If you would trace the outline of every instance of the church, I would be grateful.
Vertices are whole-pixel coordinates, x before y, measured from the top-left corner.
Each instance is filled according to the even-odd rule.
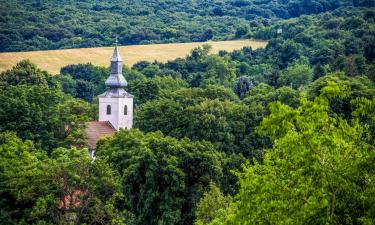
[[[116,44],[110,64],[111,72],[105,83],[107,89],[104,93],[98,96],[99,100],[99,120],[88,122],[86,131],[90,156],[94,157],[94,153],[98,140],[107,136],[112,136],[121,129],[131,129],[133,124],[133,96],[125,91],[123,87],[127,86],[127,82],[122,73],[122,69],[123,61],[120,55],[117,43]]]

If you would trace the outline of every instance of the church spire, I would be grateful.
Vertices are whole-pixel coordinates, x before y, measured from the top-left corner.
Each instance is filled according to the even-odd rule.
[[[122,59],[119,52],[118,47],[118,38],[116,33],[115,46],[115,47],[113,55],[111,59],[111,61],[120,62],[122,62]]]
[[[111,59],[111,73],[107,80],[106,79],[105,85],[109,88],[121,88],[127,85],[127,81],[125,79],[122,74],[122,66],[123,62],[121,57],[119,51],[118,47],[117,34],[116,35],[115,47],[113,55]]]

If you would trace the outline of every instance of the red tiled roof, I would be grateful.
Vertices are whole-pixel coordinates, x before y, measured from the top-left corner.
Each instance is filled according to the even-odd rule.
[[[116,131],[109,122],[96,121],[92,121],[87,123],[86,133],[88,138],[88,144],[90,149],[95,149],[97,144],[98,140],[106,136],[112,136],[114,135]]]
[[[59,207],[57,208],[67,210],[72,207],[76,208],[82,205],[82,200],[79,198],[84,196],[86,192],[84,192],[80,190],[75,190],[74,192],[66,195],[61,199],[60,198]]]

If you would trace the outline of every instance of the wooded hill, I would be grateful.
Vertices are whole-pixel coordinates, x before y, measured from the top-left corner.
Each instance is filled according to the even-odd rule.
[[[284,19],[334,10],[341,7],[358,6],[366,7],[375,5],[373,0],[262,0],[206,0],[190,1],[180,0],[121,0],[113,1],[91,0],[79,1],[67,0],[63,1],[57,0],[44,1],[40,0],[12,0],[0,2],[0,51],[20,51],[109,46],[113,43],[115,33],[119,34],[120,45],[179,42],[188,42],[245,38],[253,38],[252,30],[271,25],[278,19]]]

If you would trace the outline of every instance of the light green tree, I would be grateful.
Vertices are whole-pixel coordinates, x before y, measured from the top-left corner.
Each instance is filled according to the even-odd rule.
[[[313,69],[309,66],[305,64],[297,64],[295,63],[289,66],[283,71],[282,72],[279,80],[281,84],[286,86],[290,86],[296,89],[302,87],[300,86],[305,86],[309,84],[312,80],[313,76]]]
[[[268,150],[264,156],[263,164],[256,163],[245,167],[245,172],[240,175],[240,190],[231,207],[229,215],[222,216],[215,219],[211,224],[367,224],[375,224],[375,181],[374,166],[375,155],[374,146],[369,144],[369,133],[366,125],[361,125],[356,117],[350,121],[346,121],[333,112],[329,106],[329,101],[334,98],[344,99],[349,97],[351,93],[348,86],[337,83],[329,82],[327,86],[321,90],[321,94],[312,101],[303,99],[300,107],[296,109],[291,108],[278,102],[271,104],[271,115],[265,118],[259,128],[259,132],[271,138],[274,144],[273,148]],[[365,108],[359,100],[357,107],[356,115],[363,114],[369,107],[374,108],[374,104],[367,101]]]
[[[228,208],[231,201],[231,197],[229,196],[224,196],[221,192],[219,188],[215,184],[211,182],[209,191],[205,193],[199,202],[197,206],[196,213],[196,219],[195,224],[197,225],[201,225],[208,224],[219,215],[224,212]]]

